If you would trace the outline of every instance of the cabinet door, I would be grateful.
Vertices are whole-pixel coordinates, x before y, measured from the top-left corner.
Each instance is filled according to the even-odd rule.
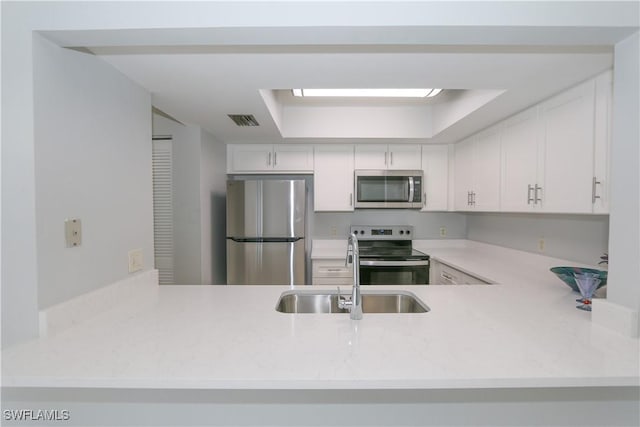
[[[315,147],[314,160],[314,211],[354,211],[354,149],[352,145],[319,145]]]
[[[500,197],[501,145],[499,128],[495,127],[479,134],[475,143],[473,162],[473,172],[472,176],[473,182],[471,189],[473,193],[472,198],[472,209],[480,211],[496,211],[500,210]]]
[[[240,144],[238,145],[229,145],[227,153],[227,169],[228,173],[237,173],[271,171],[273,166],[273,160],[272,145],[266,144]]]
[[[541,181],[542,191],[542,209],[546,212],[569,213],[592,213],[592,183],[594,163],[594,106],[595,82],[591,81],[554,97],[541,105],[541,120],[544,139],[544,175]]]
[[[418,170],[422,169],[421,158],[421,146],[413,144],[390,144],[388,150],[388,168],[396,170],[408,169],[413,170]]]
[[[424,145],[422,148],[422,166],[424,175],[423,190],[423,199],[424,205],[421,211],[446,211],[448,208],[448,178],[449,146],[445,145]]]
[[[273,169],[282,172],[313,172],[313,147],[309,145],[285,144],[274,145],[273,158]]]
[[[475,140],[470,138],[455,145],[454,164],[454,206],[455,210],[469,210],[471,209],[469,192],[471,192],[473,167],[474,148]]]
[[[355,146],[355,169],[386,169],[388,162],[387,144],[359,144]]]
[[[594,175],[592,181],[592,191],[593,213],[609,213],[609,160],[611,133],[612,91],[612,72],[608,71],[596,79],[595,117],[594,136]]]
[[[502,130],[501,153],[501,211],[531,211],[535,206],[533,202],[534,191],[529,189],[536,185],[538,169],[538,131],[537,108],[532,108],[509,119],[503,123]]]
[[[438,261],[437,261],[432,258],[431,260],[429,274],[430,272],[429,280],[429,284],[434,285],[439,285],[443,284],[440,279],[441,275],[441,266],[442,264]]]

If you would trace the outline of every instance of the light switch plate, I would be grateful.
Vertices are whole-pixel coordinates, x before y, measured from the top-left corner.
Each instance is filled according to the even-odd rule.
[[[80,219],[74,218],[65,220],[65,235],[66,247],[76,247],[81,245],[82,240],[81,223]]]

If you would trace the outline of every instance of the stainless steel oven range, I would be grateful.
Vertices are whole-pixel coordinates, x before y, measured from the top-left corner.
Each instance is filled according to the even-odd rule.
[[[429,283],[429,256],[412,248],[413,226],[351,226],[350,231],[356,235],[358,239],[360,252],[360,280],[362,285],[416,285]]]

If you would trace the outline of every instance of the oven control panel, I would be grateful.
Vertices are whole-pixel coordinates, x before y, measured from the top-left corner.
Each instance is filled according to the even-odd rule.
[[[413,226],[406,225],[404,226],[359,226],[355,225],[350,227],[350,232],[355,234],[359,239],[372,240],[412,240],[413,236]]]

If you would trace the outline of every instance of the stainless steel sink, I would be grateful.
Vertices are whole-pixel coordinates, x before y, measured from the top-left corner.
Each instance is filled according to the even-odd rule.
[[[284,313],[348,313],[348,310],[338,308],[338,295],[336,291],[295,290],[283,292],[276,305],[276,311]],[[363,313],[425,313],[429,311],[429,307],[414,294],[407,291],[362,291]],[[343,293],[342,297],[347,297],[351,294]]]

